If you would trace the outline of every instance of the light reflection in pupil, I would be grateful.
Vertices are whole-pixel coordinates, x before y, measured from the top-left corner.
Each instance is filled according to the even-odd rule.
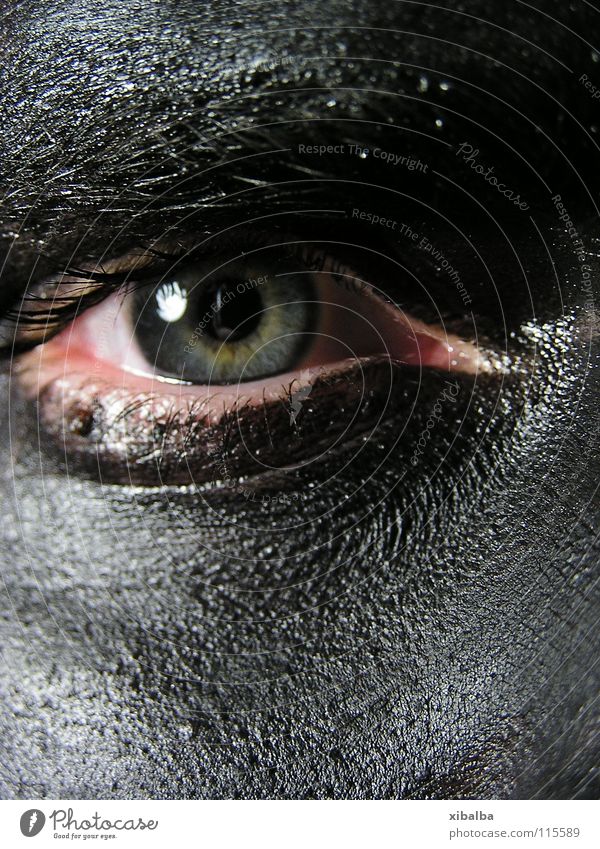
[[[185,313],[187,308],[187,293],[176,280],[160,287],[156,295],[157,312],[160,318],[167,323],[175,322],[181,319]]]

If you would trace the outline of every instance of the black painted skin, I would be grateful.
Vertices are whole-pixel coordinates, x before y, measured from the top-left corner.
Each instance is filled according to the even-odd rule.
[[[7,308],[29,282],[70,261],[118,254],[171,228],[182,234],[220,216],[237,221],[303,204],[297,179],[308,178],[284,152],[241,166],[223,164],[244,152],[282,149],[335,137],[417,155],[480,199],[499,224],[439,176],[406,185],[407,173],[372,163],[368,180],[358,174],[359,160],[310,161],[311,192],[326,175],[371,186],[328,186],[324,202],[309,196],[308,208],[387,210],[406,222],[425,214],[389,190],[417,193],[467,232],[489,265],[489,277],[459,258],[479,334],[518,364],[504,380],[457,378],[463,390],[439,422],[418,465],[409,462],[446,375],[406,373],[406,398],[417,398],[410,417],[401,403],[342,473],[338,454],[278,478],[252,481],[257,493],[295,495],[281,504],[209,487],[200,493],[164,487],[100,483],[39,438],[36,416],[7,370],[2,381],[2,640],[1,793],[4,798],[597,798],[600,786],[597,768],[598,360],[598,213],[597,103],[577,80],[583,72],[600,83],[588,44],[600,44],[600,21],[588,4],[475,2],[434,10],[417,4],[362,2],[176,2],[26,2],[3,4],[1,154],[2,300]],[[469,140],[532,208],[521,214],[461,163],[454,148]],[[579,265],[549,197],[560,192],[590,253],[593,292],[583,292]],[[461,326],[456,304],[432,274],[436,303]],[[257,191],[212,209],[209,202],[252,185]],[[457,242],[451,228],[433,232],[447,256]],[[364,245],[382,236],[365,227],[351,240]],[[436,84],[419,91],[422,68]],[[321,409],[323,430],[337,413]],[[454,81],[447,94],[436,87],[441,78]]]

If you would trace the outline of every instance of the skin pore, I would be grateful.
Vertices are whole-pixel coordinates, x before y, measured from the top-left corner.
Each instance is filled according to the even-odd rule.
[[[588,4],[474,2],[463,4],[343,2],[108,2],[9,2],[0,36],[1,111],[0,308],[9,316],[0,329],[5,361],[0,386],[2,633],[0,794],[5,798],[595,798],[600,790],[597,773],[598,354],[598,191],[597,106],[579,76],[598,80],[599,19]],[[493,353],[495,369],[477,373],[399,364],[383,388],[354,373],[315,392],[313,418],[304,411],[293,429],[279,407],[244,419],[245,442],[268,453],[269,473],[242,468],[224,416],[211,435],[215,468],[224,459],[235,486],[218,485],[209,474],[192,487],[167,462],[159,479],[143,470],[131,483],[109,449],[136,429],[97,417],[64,438],[62,399],[32,398],[20,373],[27,354],[10,317],[25,292],[66,268],[90,268],[156,245],[236,261],[272,242],[304,244],[303,269],[325,254],[347,264],[411,316]],[[306,152],[306,146],[344,146],[344,151]],[[102,278],[107,297],[123,281]],[[169,457],[182,450],[177,428]],[[482,169],[464,161],[470,147]],[[93,448],[76,452],[75,438]]]

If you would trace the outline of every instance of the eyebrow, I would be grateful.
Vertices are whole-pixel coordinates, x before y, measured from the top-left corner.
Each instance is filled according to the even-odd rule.
[[[132,242],[187,215],[200,222],[202,210],[222,216],[225,196],[234,194],[240,209],[251,204],[251,187],[276,183],[279,173],[286,176],[288,188],[280,188],[279,203],[298,203],[301,176],[333,180],[340,173],[334,162],[309,160],[298,151],[299,138],[310,139],[313,145],[329,144],[341,137],[347,144],[376,145],[380,125],[389,126],[392,106],[403,154],[416,155],[437,108],[477,113],[481,124],[493,123],[496,96],[508,100],[534,122],[547,120],[553,107],[536,96],[536,85],[561,92],[564,69],[559,66],[567,48],[550,39],[556,62],[543,46],[526,67],[535,84],[515,86],[515,77],[508,66],[512,60],[524,62],[518,51],[507,55],[505,69],[476,66],[480,77],[454,86],[452,106],[439,106],[431,92],[415,92],[422,76],[432,82],[467,77],[465,56],[477,54],[475,46],[446,56],[442,45],[434,45],[426,72],[416,64],[379,62],[379,79],[373,80],[375,62],[354,60],[356,87],[340,85],[340,70],[329,76],[316,59],[296,57],[285,63],[270,62],[264,31],[258,39],[266,56],[263,64],[254,62],[243,94],[239,86],[244,70],[233,65],[225,73],[220,59],[213,79],[207,77],[206,64],[196,59],[205,88],[181,105],[187,119],[170,110],[178,95],[177,85],[164,92],[165,77],[158,76],[150,87],[142,74],[128,119],[134,129],[116,145],[107,130],[117,127],[115,104],[108,99],[104,111],[91,101],[88,105],[95,124],[82,126],[81,109],[86,97],[85,78],[79,88],[67,74],[62,84],[54,76],[54,92],[64,90],[55,115],[49,113],[46,127],[34,137],[28,128],[27,115],[13,108],[3,142],[14,178],[4,209],[0,231],[7,255],[2,267],[0,298],[11,302],[33,272],[46,274],[62,257],[70,256],[87,232],[87,247],[94,227],[98,243],[110,242],[120,230]],[[18,91],[30,86],[30,71],[43,86],[47,60],[32,60],[33,69],[20,61],[13,70],[3,68]],[[574,83],[573,108],[585,124],[595,105],[589,95]],[[82,38],[75,25],[63,19],[52,37],[58,51],[62,36]],[[356,132],[351,131],[352,120],[342,116],[331,122],[324,118],[332,101],[355,116]],[[110,46],[104,52],[107,88],[120,60],[109,56]],[[339,30],[347,31],[358,45],[366,28],[344,24],[343,15]],[[387,43],[401,48],[402,37],[388,31]],[[449,135],[436,141],[441,149],[458,141]],[[503,128],[508,138],[520,128],[518,121]],[[231,164],[245,147],[245,166]],[[272,36],[289,49],[281,28]],[[451,17],[459,40],[462,18]],[[572,74],[583,60],[571,54]],[[540,42],[545,32],[543,23],[534,34]],[[88,34],[95,46],[104,33]],[[160,57],[160,39],[149,44]],[[498,52],[502,42],[490,43],[489,52]],[[558,141],[567,147],[572,143],[567,135]],[[298,112],[306,120],[291,124]],[[308,83],[302,79],[308,68],[312,76]],[[261,125],[242,129],[245,121]],[[299,177],[296,185],[288,181],[294,173]],[[435,69],[442,56],[444,72]],[[20,49],[18,36],[10,50]],[[557,136],[568,131],[558,126]],[[494,96],[483,94],[488,86]],[[210,127],[219,135],[211,138]]]

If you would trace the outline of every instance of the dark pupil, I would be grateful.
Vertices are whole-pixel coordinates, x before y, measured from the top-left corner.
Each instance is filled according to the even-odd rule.
[[[248,289],[241,293],[236,290],[236,283],[232,281],[228,284],[222,284],[208,290],[202,294],[198,307],[200,317],[212,313],[212,320],[207,324],[204,333],[220,341],[236,341],[250,335],[259,325],[261,318],[262,299],[259,293],[254,289]]]

